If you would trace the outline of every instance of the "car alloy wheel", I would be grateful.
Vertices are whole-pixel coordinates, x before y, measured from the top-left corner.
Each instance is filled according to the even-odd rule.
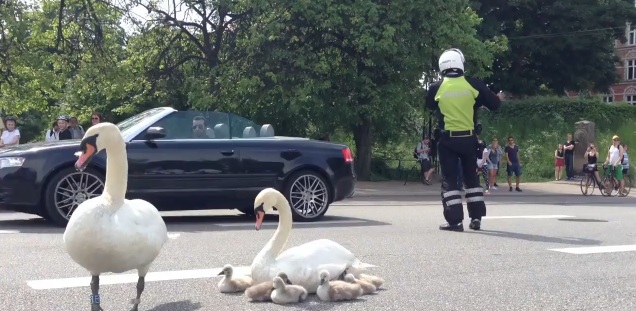
[[[323,212],[328,206],[328,199],[329,191],[324,181],[315,175],[306,174],[298,177],[293,183],[289,193],[291,206],[299,215],[305,218],[313,218],[321,216]]]
[[[86,200],[96,197],[102,194],[104,187],[103,181],[97,176],[89,172],[83,171],[85,172],[75,172],[68,175],[60,180],[55,187],[54,200],[54,204],[61,216],[68,220],[77,207]]]

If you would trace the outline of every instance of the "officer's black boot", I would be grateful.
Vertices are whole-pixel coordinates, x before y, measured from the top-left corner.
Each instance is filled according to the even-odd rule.
[[[452,190],[448,191],[442,191],[442,203],[444,210],[444,217],[448,223],[439,226],[439,230],[450,231],[456,231],[460,232],[464,231],[463,223],[462,221],[464,217],[463,211],[463,207],[462,203],[461,194],[458,190]]]
[[[441,230],[448,231],[452,231],[463,232],[464,230],[463,224],[461,221],[460,223],[452,225],[448,224],[448,223],[440,225],[439,228]]]
[[[469,227],[470,229],[475,230],[480,230],[481,226],[481,221],[478,219],[472,219],[470,224]]]

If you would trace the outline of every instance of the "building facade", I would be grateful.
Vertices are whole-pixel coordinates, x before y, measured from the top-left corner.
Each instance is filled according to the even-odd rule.
[[[636,25],[632,25],[628,24],[625,30],[625,35],[627,40],[624,44],[617,40],[615,42],[615,51],[620,60],[616,67],[617,72],[621,78],[620,82],[612,86],[609,94],[598,94],[604,102],[610,103],[617,102],[625,102],[636,106]],[[577,92],[566,91],[568,96],[573,97],[577,96]]]
[[[611,87],[610,93],[602,95],[603,101],[608,103],[615,102],[625,102],[631,104],[636,104],[636,25],[628,25],[626,28],[626,36],[627,40],[624,44],[617,40],[616,43],[616,54],[620,57],[621,61],[616,68],[619,74],[622,78],[621,82],[618,83]]]

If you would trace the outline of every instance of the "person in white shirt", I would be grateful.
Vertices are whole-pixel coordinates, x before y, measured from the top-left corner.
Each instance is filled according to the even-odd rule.
[[[424,183],[431,185],[431,174],[433,173],[434,169],[431,162],[429,157],[430,149],[430,140],[428,137],[424,137],[420,143],[416,146],[415,151],[417,158],[418,162],[420,162],[421,166],[421,171],[424,179]]]
[[[485,189],[484,193],[489,194],[490,185],[489,178],[489,162],[490,164],[489,155],[490,151],[483,140],[479,140],[478,156],[477,161],[477,174],[481,169],[482,176],[484,180],[485,185]]]
[[[4,121],[6,128],[2,133],[0,137],[0,147],[19,145],[20,136],[20,132],[16,127],[16,122],[15,118],[11,117],[7,117]]]
[[[45,141],[48,142],[59,141],[59,129],[57,124],[57,120],[52,123],[52,127],[45,133]]]
[[[620,144],[620,139],[618,135],[614,135],[612,139],[612,146],[610,146],[609,151],[604,164],[608,166],[605,170],[607,175],[610,169],[614,169],[614,177],[619,181],[620,187],[619,193],[622,195],[624,194],[624,188],[623,169],[621,161],[623,157],[624,151],[623,147]]]

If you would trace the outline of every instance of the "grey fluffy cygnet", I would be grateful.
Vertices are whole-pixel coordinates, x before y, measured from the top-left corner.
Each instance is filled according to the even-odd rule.
[[[377,276],[365,274],[361,274],[356,278],[358,279],[366,281],[371,283],[378,289],[383,285],[385,281],[381,278]]]
[[[244,291],[252,285],[252,278],[245,276],[233,276],[233,267],[228,264],[223,267],[221,272],[217,275],[224,275],[223,279],[218,283],[220,293],[234,293]]]
[[[360,279],[356,279],[354,275],[352,274],[346,274],[344,280],[349,283],[356,284],[360,285],[363,290],[363,294],[369,294],[373,293],[377,291],[377,288],[372,283],[365,280]]]
[[[271,294],[271,299],[274,303],[278,304],[282,304],[297,303],[302,302],[307,299],[308,294],[307,290],[301,286],[297,285],[286,285],[282,278],[276,276],[273,280],[273,285],[274,289]]]
[[[335,301],[354,300],[360,297],[363,293],[362,287],[358,284],[348,282],[339,280],[330,281],[329,271],[323,270],[319,273],[320,283],[316,293],[320,300],[325,301]]]
[[[258,284],[254,285],[246,289],[245,294],[246,297],[253,301],[258,301],[262,302],[271,301],[271,295],[274,288],[273,281],[268,281]],[[279,277],[287,284],[292,284],[285,272],[280,272],[276,275]]]

